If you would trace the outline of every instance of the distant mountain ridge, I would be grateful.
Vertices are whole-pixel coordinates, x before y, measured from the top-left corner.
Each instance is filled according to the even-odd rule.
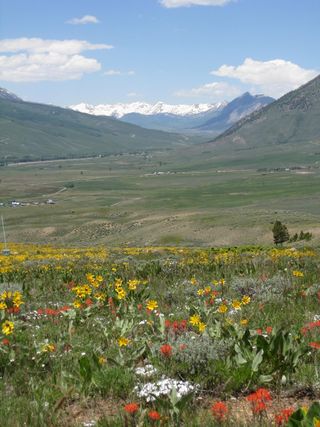
[[[255,111],[259,110],[265,106],[270,104],[275,101],[274,98],[269,97],[262,95],[252,95],[248,92],[247,92],[228,103],[220,112],[220,113],[200,126],[199,129],[206,130],[224,131],[224,130],[250,114]]]
[[[161,102],[154,104],[143,103],[139,102],[127,104],[101,104],[96,106],[84,103],[70,106],[71,109],[94,115],[98,115],[114,116],[125,122],[133,124],[149,129],[178,132],[197,133],[209,132],[212,136],[223,132],[237,121],[254,111],[274,101],[273,98],[262,95],[253,95],[246,93],[241,96],[228,103],[225,101],[213,104],[192,104],[172,105]]]
[[[108,104],[102,104],[94,105],[82,103],[68,107],[76,111],[96,115],[111,116],[119,119],[129,114],[139,114],[149,116],[151,115],[166,114],[181,116],[195,115],[211,111],[216,111],[224,107],[227,103],[225,101],[212,104],[179,104],[177,105],[167,104],[161,101],[153,104],[143,102]]]

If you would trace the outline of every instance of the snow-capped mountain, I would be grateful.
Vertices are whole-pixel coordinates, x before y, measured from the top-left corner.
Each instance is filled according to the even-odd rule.
[[[108,104],[92,105],[84,103],[70,106],[73,110],[93,115],[114,117],[128,123],[133,124],[149,129],[188,133],[198,133],[206,132],[217,135],[223,132],[239,120],[256,110],[259,109],[273,101],[273,98],[246,93],[230,102],[221,102],[213,104],[189,104],[172,105],[161,102],[154,104],[150,104],[141,102],[137,102],[126,104]]]
[[[96,115],[102,115],[115,117],[119,119],[129,114],[138,114],[150,116],[161,114],[167,114],[179,116],[192,116],[210,111],[214,112],[224,107],[228,103],[224,102],[221,102],[213,104],[193,104],[189,105],[187,104],[173,105],[159,102],[152,104],[141,102],[136,102],[125,104],[121,103],[117,104],[105,104],[93,105],[82,103],[68,107],[76,111]]]
[[[4,88],[1,88],[0,86],[0,99],[4,99],[14,101],[21,101],[21,98],[20,98],[13,93]]]

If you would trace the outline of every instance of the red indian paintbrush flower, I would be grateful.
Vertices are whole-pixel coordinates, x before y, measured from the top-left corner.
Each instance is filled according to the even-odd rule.
[[[160,349],[161,352],[164,357],[169,357],[167,358],[171,357],[172,353],[172,346],[169,344],[165,344],[161,346]]]
[[[151,411],[149,411],[148,415],[149,419],[153,421],[157,421],[161,419],[160,413],[155,410]]]
[[[133,402],[134,403],[130,403],[124,406],[124,411],[131,415],[133,415],[139,410],[139,406],[138,404]]]
[[[320,342],[311,342],[310,341],[309,346],[316,349],[320,349]]]
[[[212,414],[217,420],[222,421],[225,419],[228,413],[228,409],[225,403],[220,401],[216,402],[212,405],[211,410]]]
[[[286,425],[290,417],[294,411],[295,410],[291,407],[289,408],[283,409],[280,413],[275,415],[275,422],[277,426],[279,426]]]

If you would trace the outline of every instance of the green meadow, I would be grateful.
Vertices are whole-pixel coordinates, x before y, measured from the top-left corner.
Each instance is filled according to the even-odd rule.
[[[0,202],[5,204],[0,207],[0,212],[4,217],[9,240],[20,242],[71,244],[145,245],[174,244],[205,246],[225,246],[245,244],[272,244],[272,223],[277,219],[285,223],[291,235],[301,230],[311,232],[313,236],[312,242],[317,243],[320,235],[319,220],[319,170],[316,162],[310,163],[287,160],[285,165],[274,158],[261,164],[254,164],[255,154],[245,160],[243,153],[224,161],[225,149],[199,155],[200,145],[190,149],[197,153],[193,160],[185,161],[183,153],[169,152],[129,155],[116,155],[100,158],[91,158],[15,164],[0,168]],[[25,202],[25,206],[11,207],[10,201]],[[55,204],[45,204],[50,198]]]

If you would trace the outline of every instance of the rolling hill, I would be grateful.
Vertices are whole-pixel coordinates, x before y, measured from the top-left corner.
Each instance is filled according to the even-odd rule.
[[[138,152],[152,150],[163,150],[190,143],[190,139],[176,134],[147,130],[109,117],[97,117],[54,106],[23,101],[3,89],[0,92],[0,162],[17,161],[29,161],[45,159],[81,157],[103,155],[128,152]]]

